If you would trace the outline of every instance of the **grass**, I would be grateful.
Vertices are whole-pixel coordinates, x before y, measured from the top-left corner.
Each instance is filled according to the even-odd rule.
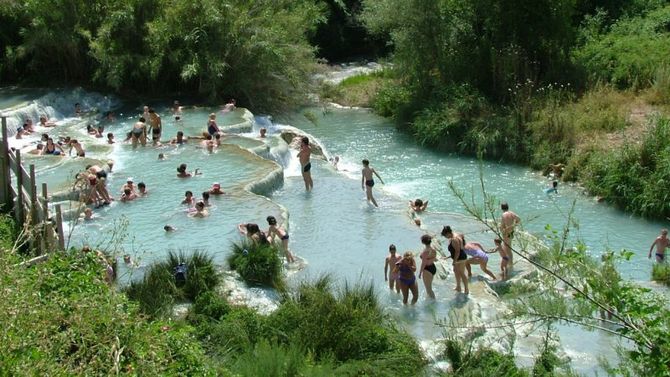
[[[666,285],[670,286],[670,264],[664,263],[657,263],[653,265],[652,274],[652,280],[662,283]]]
[[[213,369],[201,346],[192,336],[192,327],[178,323],[159,321],[148,322],[140,313],[137,306],[104,282],[104,267],[94,254],[72,250],[52,255],[46,262],[27,268],[14,267],[21,259],[3,253],[0,257],[0,325],[3,330],[0,334],[0,375],[90,375],[123,373],[143,375],[214,375]]]
[[[336,292],[329,277],[322,277],[314,282],[301,284],[293,293],[285,293],[285,297],[277,310],[269,315],[262,315],[249,308],[230,306],[223,310],[214,310],[214,316],[209,309],[218,304],[194,305],[189,316],[210,355],[216,360],[231,366],[232,371],[244,376],[269,375],[414,375],[423,370],[425,359],[412,336],[396,327],[381,309],[372,286],[347,286]]]
[[[320,97],[324,100],[337,103],[345,106],[366,107],[372,107],[374,99],[385,84],[392,81],[389,74],[384,70],[370,73],[353,76],[345,79],[338,84],[324,83],[321,88]]]
[[[281,291],[285,288],[285,282],[282,271],[282,265],[281,252],[276,245],[268,243],[262,244],[246,239],[238,243],[232,243],[232,252],[227,259],[230,268],[238,272],[243,279],[248,283],[258,285],[273,287]]]
[[[142,312],[152,317],[169,316],[172,311],[172,307],[176,302],[186,300],[194,302],[200,294],[211,291],[218,285],[220,278],[214,267],[212,257],[202,252],[196,251],[190,254],[170,251],[165,261],[155,263],[149,267],[142,280],[133,282],[124,290],[130,299],[138,302]],[[184,286],[178,286],[175,280],[174,269],[178,264],[183,262],[187,265],[187,277]]]

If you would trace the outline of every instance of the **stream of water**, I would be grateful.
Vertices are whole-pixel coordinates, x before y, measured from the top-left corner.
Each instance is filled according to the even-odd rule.
[[[143,266],[173,250],[201,249],[212,254],[217,262],[223,263],[231,242],[239,240],[236,224],[251,221],[266,226],[265,217],[272,214],[283,221],[289,230],[292,250],[305,260],[300,269],[291,268],[290,281],[296,282],[329,273],[339,282],[376,284],[383,306],[420,341],[429,355],[435,354],[435,340],[442,336],[442,329],[436,322],[456,316],[475,316],[480,323],[493,322],[498,317],[497,302],[482,291],[475,291],[467,300],[453,293],[453,279],[445,268],[447,279],[435,279],[436,302],[427,301],[422,296],[416,307],[403,307],[398,296],[385,289],[383,269],[389,243],[397,244],[399,251],[420,251],[419,237],[426,232],[437,233],[447,223],[490,247],[493,235],[484,231],[484,227],[465,215],[463,206],[447,185],[451,179],[459,188],[479,199],[480,169],[487,192],[504,201],[522,218],[524,229],[542,238],[547,223],[560,230],[572,204],[576,203],[573,215],[580,227],[571,235],[584,241],[592,254],[625,248],[636,252],[631,262],[620,265],[620,272],[629,279],[648,283],[651,264],[645,253],[663,224],[634,217],[583,195],[579,187],[561,183],[556,196],[543,191],[552,181],[523,167],[488,162],[431,151],[395,129],[392,122],[361,109],[310,109],[312,122],[300,113],[274,123],[267,117],[254,117],[243,109],[225,114],[214,108],[186,108],[181,121],[175,121],[166,106],[156,106],[164,121],[163,141],[173,137],[178,130],[194,136],[204,130],[208,114],[215,111],[219,125],[235,125],[236,134],[225,138],[221,147],[210,153],[193,140],[183,146],[141,147],[135,149],[121,141],[141,112],[142,103],[122,103],[102,95],[75,90],[48,92],[4,89],[0,91],[0,107],[14,129],[28,117],[35,120],[44,113],[57,123],[56,128],[39,128],[39,132],[80,138],[87,151],[87,158],[26,155],[26,161],[37,166],[39,181],[48,182],[51,193],[71,188],[74,174],[90,163],[115,162],[109,178],[109,191],[118,198],[120,188],[129,177],[147,184],[149,196],[129,203],[116,202],[94,211],[94,221],[72,221],[68,231],[70,245],[79,246],[87,244],[130,255]],[[578,371],[591,374],[598,370],[597,355],[612,358],[613,337],[560,325],[561,344]],[[341,156],[337,170],[327,161],[313,158],[314,191],[305,192],[295,154],[278,135],[289,126],[297,127],[319,141],[327,156]],[[193,218],[181,202],[187,189],[198,196],[218,181],[227,194],[213,199],[209,218]],[[386,182],[373,187],[380,208],[368,204],[360,185],[360,162],[366,157]],[[421,229],[409,219],[407,201],[418,198],[430,201]],[[520,363],[530,364],[538,337],[532,336],[517,340],[515,349]],[[103,122],[106,132],[114,132],[117,142],[111,145],[86,133],[85,124]],[[200,167],[202,174],[189,179],[176,179],[176,166],[186,162],[190,171]],[[13,146],[29,151],[38,138],[38,134],[10,142]],[[73,115],[73,103],[80,102],[91,113],[80,118]],[[116,119],[108,122],[99,117],[100,112],[114,110]],[[257,137],[260,126],[269,128],[267,139]],[[166,223],[178,229],[174,232],[164,232]],[[497,273],[497,255],[489,266]],[[158,153],[165,153],[166,160],[158,161]],[[70,208],[78,205],[62,199]]]

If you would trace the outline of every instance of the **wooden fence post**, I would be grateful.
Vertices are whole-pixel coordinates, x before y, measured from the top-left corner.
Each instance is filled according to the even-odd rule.
[[[41,220],[46,222],[49,218],[48,201],[48,190],[47,183],[42,183],[42,211],[42,216]]]
[[[42,234],[41,230],[36,229],[40,223],[40,218],[39,214],[41,207],[40,203],[38,201],[36,180],[35,171],[35,165],[30,163],[29,168],[29,180],[30,188],[29,192],[30,196],[30,208],[29,206],[31,223],[33,227],[33,233],[35,237],[34,246],[36,250],[38,255],[44,254],[44,250],[42,242]]]
[[[16,158],[16,165],[17,191],[16,205],[15,212],[17,221],[20,227],[25,223],[25,216],[23,196],[23,175],[21,172],[21,155],[20,150],[17,149],[15,152]]]
[[[47,184],[42,182],[42,196],[38,199],[38,203],[40,210],[40,221],[43,226],[41,245],[43,252],[48,252],[56,246],[50,241],[54,241],[53,232],[53,227],[49,218],[48,201],[48,197]]]
[[[8,153],[9,149],[8,144],[8,134],[6,117],[2,116],[1,120],[2,130],[2,140],[0,144],[0,178],[1,182],[0,193],[0,206],[6,206],[11,209],[11,203],[12,201],[10,187],[11,183],[10,172],[10,166]]]
[[[32,224],[35,225],[39,223],[39,217],[38,213],[40,208],[37,195],[37,189],[35,171],[35,165],[31,164],[29,167],[30,185],[30,197],[31,205],[30,207]]]
[[[63,229],[63,225],[62,214],[61,205],[57,203],[56,208],[56,229],[58,237],[58,242],[59,250],[65,250],[65,243]]]

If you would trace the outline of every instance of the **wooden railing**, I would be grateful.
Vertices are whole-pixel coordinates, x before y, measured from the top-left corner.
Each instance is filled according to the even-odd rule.
[[[52,250],[62,250],[66,247],[63,232],[63,223],[61,205],[55,205],[55,216],[50,216],[47,183],[41,183],[41,193],[38,195],[38,187],[36,182],[35,165],[30,164],[27,172],[23,165],[20,151],[11,149],[8,144],[7,117],[1,117],[2,129],[2,139],[0,145],[0,204],[4,205],[5,209],[12,212],[17,222],[27,233],[32,248],[40,255]]]

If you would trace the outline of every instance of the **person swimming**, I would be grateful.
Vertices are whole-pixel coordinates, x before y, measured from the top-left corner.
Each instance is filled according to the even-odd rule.
[[[558,194],[557,189],[558,183],[559,182],[554,180],[552,183],[552,186],[544,190],[546,194],[552,194],[550,193]]]

